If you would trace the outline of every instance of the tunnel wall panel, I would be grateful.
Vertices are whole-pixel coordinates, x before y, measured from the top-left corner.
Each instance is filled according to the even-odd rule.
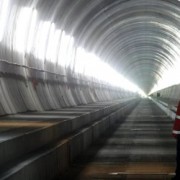
[[[33,111],[51,110],[56,109],[60,109],[63,107],[70,107],[78,105],[91,103],[99,101],[104,101],[111,100],[119,98],[119,90],[112,90],[110,91],[106,89],[102,89],[102,87],[93,87],[95,88],[89,87],[78,87],[78,85],[74,85],[72,86],[67,83],[61,82],[52,83],[44,81],[45,80],[35,79],[35,80],[31,78],[25,82],[13,78],[8,80],[5,76],[2,83],[3,85],[2,90],[4,98],[1,99],[0,102],[2,106],[0,114],[13,114],[18,112]]]
[[[154,98],[160,101],[164,102],[170,106],[174,106],[175,107],[177,106],[180,99],[180,84],[172,86],[171,86],[167,88],[160,90],[150,95]],[[159,95],[161,96],[157,97],[157,93],[161,94]]]

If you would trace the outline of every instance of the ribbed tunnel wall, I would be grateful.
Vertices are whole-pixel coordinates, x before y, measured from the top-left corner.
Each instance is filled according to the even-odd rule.
[[[116,88],[94,81],[89,80],[84,77],[75,78],[74,76],[58,75],[52,74],[37,70],[28,69],[14,65],[9,64],[0,62],[5,65],[3,69],[5,72],[1,74],[1,83],[0,114],[10,114],[20,112],[41,110],[52,110],[79,105],[91,103],[99,101],[110,101],[115,99],[119,99],[125,97],[134,96],[134,94],[126,91],[122,89]],[[9,68],[7,73],[6,68]],[[18,75],[21,70],[22,73]],[[30,75],[26,75],[27,72]]]
[[[154,98],[158,99],[167,103],[168,104],[170,105],[168,106],[173,106],[177,107],[180,97],[180,85],[173,85],[175,86],[171,86],[167,88],[160,90],[150,95]]]
[[[56,1],[42,0],[26,1],[28,0],[1,0],[0,5],[0,22],[1,26],[0,37],[0,49],[1,95],[0,110],[1,114],[21,112],[28,110],[42,110],[53,109],[101,100],[106,100],[97,92],[99,88],[106,92],[115,78],[108,78],[113,74],[109,71],[100,72],[103,68],[97,59],[111,66],[124,76],[133,82],[147,94],[153,90],[157,90],[158,85],[160,89],[168,86],[179,83],[179,79],[170,77],[179,75],[179,33],[179,18],[180,14],[178,1],[153,0],[149,1],[142,0],[126,1],[122,0],[114,1],[99,0],[97,1],[79,0],[75,1],[67,0]],[[111,87],[112,97],[105,96],[109,99],[120,96],[126,96],[126,93],[121,89]],[[120,79],[114,82],[115,83],[125,87],[125,83]],[[120,91],[119,95],[115,95],[116,91]],[[80,95],[79,100],[76,94]],[[130,90],[134,89],[129,87]]]
[[[175,85],[155,92],[151,94],[151,97],[154,102],[167,114],[170,118],[174,120],[176,116],[177,108],[179,102],[180,94],[180,85]]]
[[[76,9],[80,2],[66,1],[33,1],[11,0],[1,0],[0,5],[0,22],[1,26],[0,37],[0,106],[0,115],[29,111],[59,109],[64,107],[68,107],[100,101],[107,101],[124,97],[134,96],[134,94],[121,88],[110,85],[110,82],[99,80],[95,74],[95,66],[91,71],[92,76],[86,76],[83,69],[80,67],[83,72],[79,73],[79,71],[76,67],[78,55],[78,50],[83,53],[77,40],[74,36],[75,32],[71,32],[73,29],[77,31],[79,27],[78,23],[73,25],[75,18],[71,23],[74,9],[73,6]],[[108,72],[106,73],[99,76],[108,76]],[[104,67],[97,67],[96,73],[100,69]],[[83,57],[83,61],[87,61],[86,57]],[[84,17],[78,16],[79,20]],[[71,26],[71,30],[67,28]],[[96,4],[94,1],[94,7]]]

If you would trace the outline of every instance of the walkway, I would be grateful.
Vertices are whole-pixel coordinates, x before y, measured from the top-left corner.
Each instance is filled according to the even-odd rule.
[[[142,100],[130,114],[123,121],[119,120],[115,127],[109,131],[94,144],[83,156],[79,157],[72,167],[63,178],[66,179],[138,179],[169,179],[172,177],[175,167],[175,141],[172,137],[171,132],[173,122],[152,102],[149,100]]]

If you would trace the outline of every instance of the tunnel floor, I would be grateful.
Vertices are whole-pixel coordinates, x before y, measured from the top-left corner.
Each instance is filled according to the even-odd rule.
[[[142,100],[130,114],[122,120],[119,120],[113,128],[105,133],[98,141],[92,145],[86,153],[77,159],[72,166],[61,179],[171,179],[174,174],[175,168],[175,156],[176,158],[175,141],[171,134],[173,121],[158,107],[151,100]]]

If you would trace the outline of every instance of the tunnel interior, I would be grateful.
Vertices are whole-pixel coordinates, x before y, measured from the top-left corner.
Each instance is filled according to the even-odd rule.
[[[0,0],[0,179],[17,180],[41,180],[59,178],[71,179],[76,178],[123,178],[127,179],[138,178],[144,173],[144,179],[149,178],[159,179],[170,178],[174,175],[175,167],[175,142],[171,137],[171,129],[175,118],[180,95],[180,1],[176,0],[83,0]],[[147,153],[151,154],[151,159]],[[126,134],[128,130],[130,135]],[[109,167],[105,166],[109,163]]]

